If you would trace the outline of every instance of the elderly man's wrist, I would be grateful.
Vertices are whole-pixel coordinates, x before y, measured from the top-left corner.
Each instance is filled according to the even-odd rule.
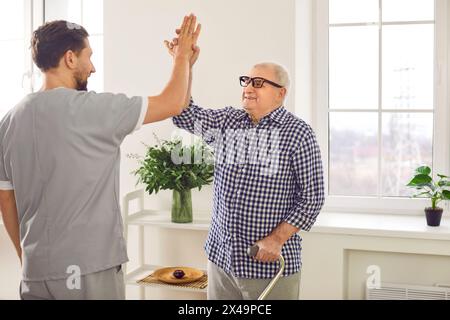
[[[280,245],[281,246],[283,246],[285,242],[284,239],[277,234],[275,233],[271,234],[268,237],[270,240]]]

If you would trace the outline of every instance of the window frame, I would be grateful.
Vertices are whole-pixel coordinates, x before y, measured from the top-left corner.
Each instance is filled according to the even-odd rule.
[[[46,0],[18,0],[23,1],[25,13],[24,24],[25,31],[23,49],[25,52],[25,56],[23,68],[21,75],[22,79],[21,83],[17,83],[18,86],[21,86],[25,95],[38,91],[40,88],[37,83],[37,79],[42,76],[41,72],[36,66],[33,61],[30,49],[31,38],[34,31],[46,21],[46,14],[45,10]],[[104,49],[104,29],[102,33],[94,33],[89,36],[94,37],[101,37]],[[102,75],[100,92],[104,92],[104,72]],[[101,60],[102,64],[99,69],[104,71],[104,56]],[[80,3],[82,14],[83,12],[83,5],[85,0],[81,0]],[[83,13],[80,19],[83,20]],[[10,106],[11,109],[14,106]],[[98,73],[96,76],[99,77]]]
[[[44,23],[45,19],[45,0],[31,0],[31,8],[30,27],[29,38],[27,39],[27,43],[31,43],[31,37],[33,32],[40,26]],[[30,79],[30,91],[35,92],[41,88],[36,88],[36,77],[41,76],[41,73],[39,69],[34,63],[32,57],[30,49],[28,52],[30,65],[29,64],[30,75],[29,73]]]
[[[402,214],[422,214],[424,208],[430,206],[430,199],[417,199],[394,197],[335,196],[329,194],[329,142],[328,75],[328,58],[329,54],[328,41],[329,22],[328,17],[328,0],[317,0],[312,3],[313,24],[312,29],[313,41],[312,48],[313,66],[312,75],[313,89],[312,87],[313,124],[321,149],[324,168],[324,175],[326,190],[326,199],[324,211]],[[446,30],[450,25],[450,5],[444,0],[435,0],[435,50],[434,73],[434,105],[433,144],[433,167],[434,173],[449,173],[450,163],[449,149],[450,137],[448,91],[449,91],[448,75],[450,71],[449,60],[450,32]],[[448,210],[450,208],[448,201],[440,203]]]
[[[36,25],[40,22],[42,22],[42,11],[43,10],[39,11],[39,5],[44,0],[18,0],[23,2],[24,15],[24,19],[23,23],[24,27],[24,31],[22,47],[23,52],[25,53],[23,63],[23,69],[16,71],[21,73],[21,81],[15,85],[21,86],[24,95],[35,92],[33,77],[34,77],[34,68],[35,68],[29,48],[30,46],[31,37]],[[0,112],[2,118],[13,106],[12,105],[5,109]],[[20,99],[23,97],[18,97],[16,98]]]

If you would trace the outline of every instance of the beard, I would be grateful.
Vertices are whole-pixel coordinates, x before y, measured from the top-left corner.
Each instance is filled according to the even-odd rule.
[[[83,76],[80,74],[82,73],[78,73],[74,75],[76,87],[75,89],[78,91],[88,91],[87,84],[88,86],[88,82],[87,79],[83,79]]]

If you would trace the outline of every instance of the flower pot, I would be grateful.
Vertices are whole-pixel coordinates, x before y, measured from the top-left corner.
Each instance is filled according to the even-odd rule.
[[[173,197],[171,214],[171,218],[172,222],[177,223],[189,223],[193,221],[192,208],[192,204],[191,189],[187,190],[173,190]]]
[[[442,218],[443,209],[438,207],[434,209],[430,207],[425,209],[425,212],[428,226],[440,226],[441,216]]]

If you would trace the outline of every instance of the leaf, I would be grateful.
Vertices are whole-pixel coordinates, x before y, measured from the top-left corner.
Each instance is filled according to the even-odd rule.
[[[446,200],[450,200],[450,191],[447,190],[443,190],[442,193],[442,199]]]
[[[450,178],[450,177],[440,174],[437,174],[438,177],[442,179],[446,178]]]
[[[145,157],[139,161],[140,167],[133,172],[137,177],[138,182],[141,182],[146,185],[146,190],[149,194],[156,193],[160,190],[175,189],[179,190],[190,189],[197,187],[201,188],[202,185],[211,183],[214,173],[214,166],[206,163],[204,158],[200,163],[187,163],[175,164],[172,160],[172,152],[183,149],[186,155],[190,155],[192,161],[196,153],[201,154],[200,151],[204,150],[203,154],[210,154],[213,158],[213,151],[203,143],[187,146],[183,146],[181,139],[175,139],[171,141],[161,140],[155,136],[159,144],[152,146],[146,145],[146,150]]]
[[[437,190],[436,189],[435,185],[432,184],[434,183],[429,183],[424,186],[427,186],[433,191]]]
[[[423,195],[427,195],[428,198],[431,198],[432,196],[432,194],[428,191],[424,191],[426,192],[417,193],[419,194],[414,194],[413,197],[415,198],[419,197]]]
[[[427,166],[421,166],[416,169],[416,174],[423,175],[430,175],[431,171],[431,168]]]
[[[441,187],[450,187],[450,181],[446,180],[442,180],[438,182],[438,186]]]
[[[407,185],[407,186],[414,187],[422,187],[427,185],[431,183],[432,182],[432,178],[430,176],[423,174],[417,174]]]

